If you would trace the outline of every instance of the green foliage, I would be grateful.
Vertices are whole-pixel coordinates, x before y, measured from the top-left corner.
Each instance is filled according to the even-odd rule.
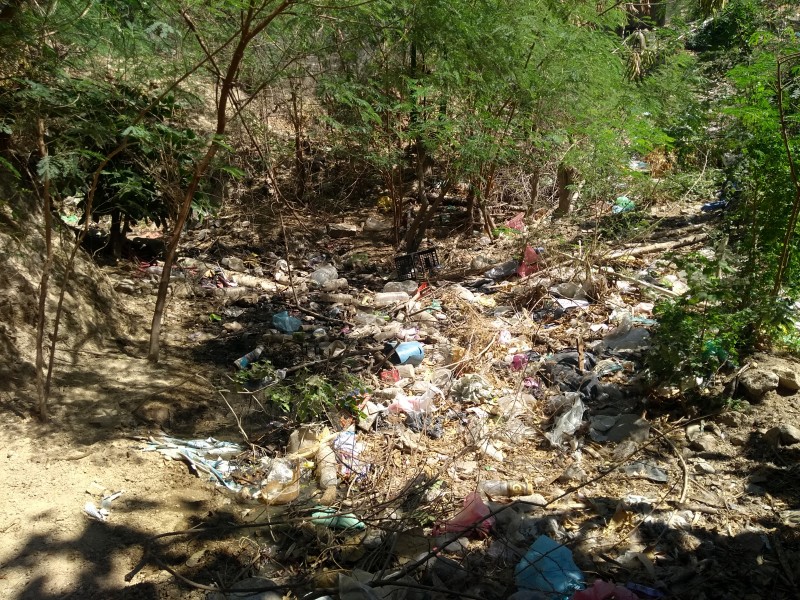
[[[283,379],[269,360],[261,360],[252,364],[248,370],[238,371],[234,379],[241,385],[251,388],[254,383],[263,389],[264,398],[281,411],[289,415],[298,422],[308,422],[333,417],[335,413],[342,410],[358,416],[362,414],[359,410],[359,405],[364,395],[368,392],[358,378],[346,373],[340,376],[337,381],[303,370],[296,373],[290,378]]]
[[[734,52],[745,53],[749,51],[751,35],[764,23],[764,7],[755,0],[731,0],[717,13],[709,20],[703,23],[689,44],[690,48],[697,51],[717,53],[724,52]]]

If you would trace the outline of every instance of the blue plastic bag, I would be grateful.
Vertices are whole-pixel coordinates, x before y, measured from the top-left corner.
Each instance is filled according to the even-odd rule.
[[[275,314],[272,319],[272,323],[275,328],[284,333],[293,333],[299,330],[302,324],[300,319],[290,316],[287,311],[282,311],[282,312]]]
[[[565,600],[571,597],[573,593],[585,587],[583,574],[574,562],[571,551],[566,547],[556,542],[547,536],[543,535],[536,539],[528,551],[515,568],[515,581],[518,587],[544,592],[554,599]]]

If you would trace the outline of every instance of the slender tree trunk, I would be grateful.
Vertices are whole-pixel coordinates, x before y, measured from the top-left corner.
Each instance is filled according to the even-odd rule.
[[[306,163],[303,148],[303,120],[296,87],[293,83],[291,89],[291,120],[294,132],[295,158],[295,196],[297,200],[302,200],[305,194],[307,179]]]
[[[468,234],[470,234],[474,225],[475,221],[474,215],[476,202],[476,182],[470,181],[466,199],[466,219],[463,225],[463,231]]]
[[[442,203],[446,195],[452,187],[450,181],[443,183],[440,192],[424,213],[421,212],[417,219],[418,222],[415,235],[410,243],[409,252],[416,252],[421,245],[425,237],[428,228],[432,220]]]
[[[534,211],[538,200],[541,175],[540,167],[536,167],[531,174],[529,180],[530,190],[529,201],[526,208],[525,215],[526,220]]]
[[[36,357],[35,361],[38,402],[38,415],[43,420],[48,420],[48,403],[47,382],[44,370],[44,334],[47,318],[47,299],[49,292],[49,280],[52,268],[53,259],[52,246],[52,215],[49,177],[45,175],[42,191],[44,225],[45,229],[45,256],[39,288],[37,320],[36,347]],[[48,152],[45,141],[45,130],[44,121],[40,118],[37,123],[37,139],[41,158],[48,156]]]
[[[557,178],[558,206],[554,216],[561,216],[569,214],[572,208],[572,202],[574,194],[571,186],[573,186],[577,175],[577,170],[573,167],[569,166],[562,162],[558,165]]]
[[[121,260],[124,238],[124,234],[122,228],[122,218],[121,211],[116,207],[111,214],[111,223],[109,235],[109,244],[113,258],[116,260]]]
[[[191,204],[200,182],[206,173],[219,148],[219,143],[226,130],[227,122],[227,107],[236,77],[247,48],[254,38],[260,33],[278,16],[284,12],[293,4],[295,0],[282,0],[269,15],[253,26],[256,10],[251,4],[243,16],[243,23],[238,41],[230,60],[220,92],[220,100],[217,109],[217,125],[215,134],[204,156],[196,166],[191,180],[184,194],[181,207],[168,244],[158,290],[151,327],[148,360],[158,362],[160,347],[160,334],[172,268],[183,229],[191,209]]]

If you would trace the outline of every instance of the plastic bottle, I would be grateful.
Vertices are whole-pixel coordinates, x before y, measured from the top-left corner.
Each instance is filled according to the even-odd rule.
[[[479,486],[480,491],[490,496],[506,497],[521,496],[526,496],[533,493],[530,485],[526,482],[511,480],[488,480],[480,483]]]
[[[327,264],[319,267],[310,275],[310,279],[318,285],[322,285],[326,282],[338,279],[338,272],[334,266]]]
[[[235,361],[233,362],[239,369],[243,369],[247,368],[250,364],[256,361],[264,351],[264,347],[259,345],[253,350]]]
[[[400,292],[404,292],[410,295],[415,293],[418,287],[417,281],[412,280],[407,280],[403,281],[391,281],[385,284],[383,291],[385,293]]]
[[[403,292],[382,292],[380,293],[376,293],[374,297],[374,305],[377,307],[389,306],[394,304],[407,303],[410,299],[409,293]]]
[[[338,290],[346,289],[349,285],[346,278],[338,278],[325,281],[321,284],[321,288],[323,291],[332,292]]]
[[[354,298],[351,294],[339,293],[324,293],[319,296],[320,301],[328,303],[340,304],[344,304],[346,305],[354,303]]]

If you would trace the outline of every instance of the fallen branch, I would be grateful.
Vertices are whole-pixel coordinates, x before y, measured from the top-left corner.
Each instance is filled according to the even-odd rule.
[[[681,294],[654,284],[629,276],[620,273],[616,273],[615,276],[620,279],[636,284],[672,298],[679,298]]]
[[[677,240],[666,242],[661,242],[635,248],[615,251],[600,257],[600,261],[604,262],[625,257],[634,257],[658,251],[669,250],[696,244],[706,240],[708,237],[708,233],[702,233],[693,236]]]

